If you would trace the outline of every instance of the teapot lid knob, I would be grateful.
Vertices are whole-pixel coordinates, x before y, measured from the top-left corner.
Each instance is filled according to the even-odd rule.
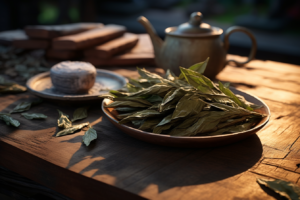
[[[191,24],[193,26],[200,26],[200,25],[202,22],[202,17],[203,17],[201,12],[193,12],[190,16],[189,24]]]
[[[203,34],[204,33],[208,33],[212,32],[211,26],[205,23],[202,23],[202,19],[203,17],[201,12],[194,12],[190,15],[190,19],[189,22],[181,24],[174,32],[174,34],[179,35],[186,35],[186,34],[190,35],[194,35],[194,36]]]

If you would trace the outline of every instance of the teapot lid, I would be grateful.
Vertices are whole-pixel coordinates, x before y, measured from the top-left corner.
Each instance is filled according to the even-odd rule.
[[[202,23],[202,20],[203,16],[201,12],[194,12],[190,15],[190,19],[189,22],[184,23],[180,25],[176,28],[177,27],[171,27],[166,29],[166,33],[169,34],[179,36],[202,36],[217,35],[221,35],[223,31],[222,29],[216,27],[212,27],[208,24],[204,23]]]

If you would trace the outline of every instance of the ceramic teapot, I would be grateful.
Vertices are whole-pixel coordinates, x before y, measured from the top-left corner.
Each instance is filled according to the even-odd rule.
[[[159,37],[149,21],[143,16],[139,17],[138,20],[144,27],[150,36],[153,45],[155,56],[155,61],[158,67],[160,67],[166,70],[169,69],[178,76],[180,72],[179,66],[187,68],[196,63],[204,61],[209,57],[209,62],[204,74],[206,76],[212,79],[225,67],[227,63],[231,61],[240,66],[249,62],[255,55],[257,46],[255,37],[253,35],[248,29],[236,26],[231,27],[226,30],[223,43],[220,36],[224,31],[220,28],[211,26],[205,23],[202,23],[202,14],[199,12],[195,12],[191,14],[189,22],[182,24],[177,27],[170,27],[165,29],[166,36],[164,41]],[[243,32],[249,36],[252,41],[252,46],[248,60],[244,62],[240,62],[233,60],[226,60],[226,56],[229,45],[229,38],[230,34],[238,31]]]

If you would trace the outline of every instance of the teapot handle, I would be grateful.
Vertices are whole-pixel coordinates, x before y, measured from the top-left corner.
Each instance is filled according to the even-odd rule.
[[[252,42],[252,45],[250,53],[248,57],[247,61],[243,62],[241,62],[233,60],[227,60],[225,64],[225,66],[230,62],[234,62],[237,66],[241,66],[251,61],[254,57],[256,53],[257,47],[257,43],[255,38],[253,34],[247,29],[243,27],[235,26],[231,26],[233,27],[228,28],[225,33],[224,40],[224,47],[226,51],[228,50],[229,46],[229,37],[231,33],[240,31],[248,35],[250,38]]]

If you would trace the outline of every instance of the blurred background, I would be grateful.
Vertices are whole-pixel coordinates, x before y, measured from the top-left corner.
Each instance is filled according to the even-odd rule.
[[[254,33],[258,44],[257,59],[278,61],[300,65],[300,0],[97,0],[9,0],[0,0],[0,31],[19,29],[23,29],[26,25],[47,25],[62,24],[78,22],[100,22],[106,24],[117,24],[126,26],[129,32],[138,33],[145,33],[145,29],[135,20],[142,15],[147,17],[161,38],[165,37],[164,29],[171,26],[176,26],[188,21],[190,14],[195,11],[201,11],[204,17],[203,21],[213,26],[221,27],[224,31],[232,25],[237,25],[249,28]],[[230,38],[230,46],[229,53],[243,56],[247,56],[250,50],[251,42],[249,38],[242,33],[233,33]]]

